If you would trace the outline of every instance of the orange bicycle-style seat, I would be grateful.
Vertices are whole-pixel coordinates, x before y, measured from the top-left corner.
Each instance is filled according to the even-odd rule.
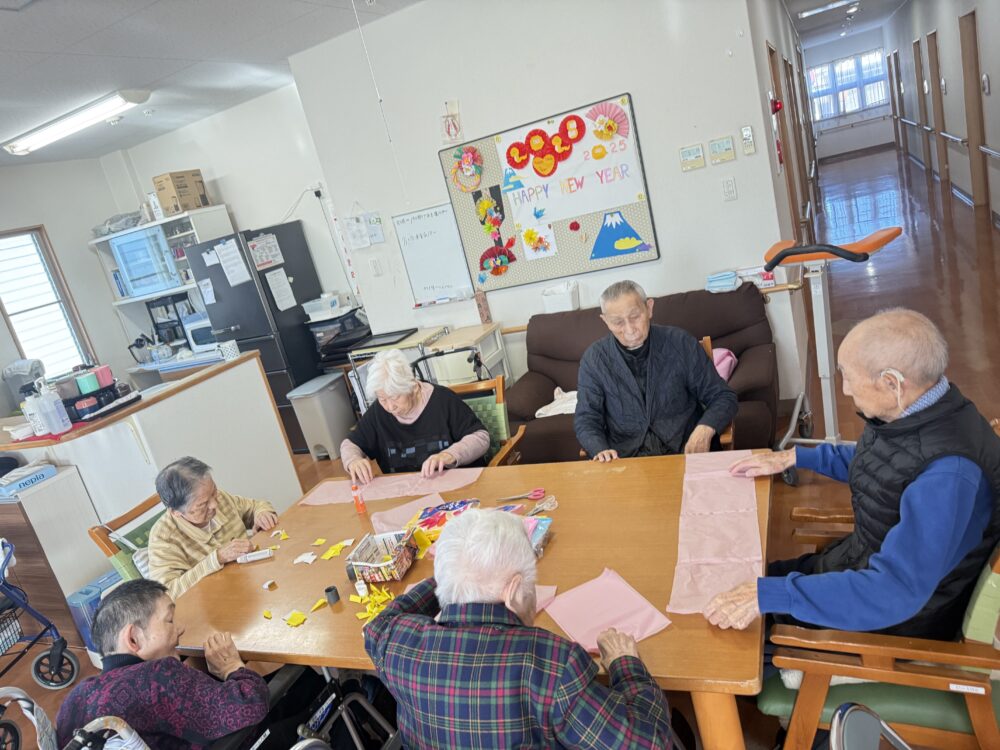
[[[877,231],[858,241],[840,247],[824,244],[798,246],[792,241],[785,241],[774,244],[765,255],[765,270],[770,271],[779,265],[787,265],[813,261],[842,259],[858,262],[867,261],[871,255],[902,234],[901,227],[889,227]]]

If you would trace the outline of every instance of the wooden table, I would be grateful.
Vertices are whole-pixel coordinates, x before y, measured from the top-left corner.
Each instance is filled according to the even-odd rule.
[[[323,552],[326,548],[309,546],[318,537],[325,537],[327,545],[371,531],[371,523],[349,504],[294,506],[282,515],[280,524],[291,537],[280,544],[275,559],[247,565],[232,565],[200,582],[178,600],[177,621],[186,628],[180,650],[196,654],[211,630],[230,631],[244,657],[275,662],[373,669],[363,647],[362,624],[355,616],[362,608],[347,599],[354,590],[346,575],[344,557],[293,566],[292,560],[303,551]],[[561,592],[599,575],[606,566],[614,569],[657,607],[664,607],[669,599],[677,553],[677,534],[684,460],[682,456],[619,460],[607,464],[586,462],[487,468],[474,485],[443,495],[449,500],[477,496],[489,508],[497,498],[541,486],[558,497],[560,507],[553,512],[553,537],[539,563],[538,583],[558,586]],[[761,689],[763,632],[760,620],[744,632],[725,631],[712,627],[699,615],[670,615],[672,626],[639,644],[640,655],[657,682],[665,689],[691,692],[705,748],[744,748],[735,694],[754,695]],[[766,542],[771,489],[769,478],[756,480],[761,541]],[[402,582],[389,587],[397,593],[432,573],[433,559],[416,562]],[[339,587],[341,602],[308,615],[308,610],[331,584]],[[280,619],[294,608],[307,613],[309,620],[297,629],[288,626]],[[369,513],[399,505],[410,498],[367,502]],[[558,633],[564,633],[544,611],[535,624]],[[263,548],[275,542],[263,533],[255,539]],[[277,590],[265,591],[261,585],[270,578],[277,581]],[[272,620],[262,618],[265,608],[273,612]]]

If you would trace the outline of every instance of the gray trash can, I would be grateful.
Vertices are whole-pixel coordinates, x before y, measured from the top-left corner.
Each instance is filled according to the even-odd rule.
[[[287,394],[302,430],[311,455],[316,460],[323,458],[338,459],[340,444],[356,422],[343,374],[339,372],[322,375],[308,381]]]

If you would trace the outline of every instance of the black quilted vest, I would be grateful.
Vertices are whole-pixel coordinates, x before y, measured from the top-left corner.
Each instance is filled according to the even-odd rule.
[[[889,423],[868,419],[849,470],[849,478],[855,522],[855,531],[822,552],[816,561],[816,573],[866,568],[870,556],[878,552],[888,531],[899,522],[901,497],[904,490],[933,460],[948,456],[963,456],[979,465],[993,489],[993,514],[981,541],[941,582],[922,610],[908,620],[881,632],[905,636],[950,640],[957,636],[974,584],[1000,538],[1000,440],[973,404],[953,384],[944,397],[926,409]]]

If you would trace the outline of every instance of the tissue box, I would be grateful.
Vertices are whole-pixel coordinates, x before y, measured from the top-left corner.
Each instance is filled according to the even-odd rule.
[[[26,488],[41,482],[55,475],[57,470],[53,464],[31,464],[15,469],[0,478],[0,498],[10,498]]]

